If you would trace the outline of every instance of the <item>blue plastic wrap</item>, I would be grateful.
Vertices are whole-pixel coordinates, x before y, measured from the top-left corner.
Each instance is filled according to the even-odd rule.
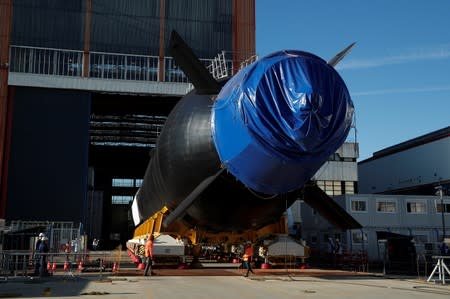
[[[267,194],[276,194],[288,192],[299,188],[310,179],[331,154],[337,150],[345,140],[350,129],[354,107],[344,82],[337,72],[322,59],[312,54],[298,51],[281,51],[268,56],[242,70],[226,84],[219,94],[213,108],[212,119],[212,133],[215,146],[222,163],[230,173],[251,189]]]

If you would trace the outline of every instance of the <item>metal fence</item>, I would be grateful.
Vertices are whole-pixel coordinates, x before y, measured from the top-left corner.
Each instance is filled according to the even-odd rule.
[[[39,275],[43,269],[46,275],[57,273],[73,274],[77,272],[98,272],[98,273],[118,271],[121,260],[121,254],[114,251],[91,252],[75,253],[58,253],[54,252],[46,253],[34,253],[27,251],[0,251],[0,276],[20,276]]]
[[[96,52],[90,52],[90,64],[89,77],[94,78],[127,80],[150,81],[158,81],[159,65],[159,58],[156,56],[130,55]]]
[[[68,247],[73,251],[81,252],[87,248],[87,237],[81,233],[82,229],[82,224],[75,225],[73,222],[60,222],[38,221],[12,221],[7,232],[4,235],[4,249],[13,250],[21,250],[28,249],[32,251],[36,250],[36,241],[37,243],[39,233],[44,233],[49,241],[49,249],[54,252],[63,251]]]
[[[188,83],[190,82],[184,73],[176,64],[175,60],[171,57],[165,57],[164,62],[165,60],[165,76],[164,80],[167,82]],[[217,62],[216,59],[199,59],[201,63],[205,66],[215,79],[223,78],[223,71],[220,71],[221,77],[215,77],[218,72],[216,69]]]
[[[166,82],[183,83],[188,83],[188,80],[184,73],[176,64],[172,57],[165,57],[164,62],[164,79],[159,77],[159,56],[132,55],[116,53],[96,52],[89,52],[89,61],[86,65],[88,68],[87,73],[89,78],[143,81],[160,81],[161,78]],[[10,71],[13,72],[58,76],[83,77],[85,67],[83,51],[62,49],[20,46],[14,45],[10,47]],[[224,53],[220,53],[217,58],[209,59],[199,59],[217,80],[232,75],[231,67],[232,65],[231,61],[225,59]]]
[[[47,75],[65,76],[78,77],[82,75],[83,59],[83,52],[79,51],[59,49],[34,47],[18,46],[10,46],[10,71],[13,72],[29,73]]]

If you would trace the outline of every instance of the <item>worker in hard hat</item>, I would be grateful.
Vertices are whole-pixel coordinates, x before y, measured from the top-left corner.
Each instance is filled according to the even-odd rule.
[[[34,251],[34,275],[39,275],[41,264],[41,256],[39,253],[39,248],[43,238],[45,237],[45,234],[41,232],[38,236],[35,244]]]
[[[148,276],[148,272],[150,271],[150,276],[154,274],[152,271],[153,253],[154,237],[153,235],[149,235],[145,244],[145,265],[144,276]]]
[[[47,259],[47,254],[49,251],[48,238],[44,236],[40,242],[38,251],[40,255],[40,265],[39,274],[41,277],[44,276],[48,276],[49,274],[46,267]]]

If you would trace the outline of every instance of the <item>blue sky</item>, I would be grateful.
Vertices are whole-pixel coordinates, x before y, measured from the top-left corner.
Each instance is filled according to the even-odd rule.
[[[262,56],[281,49],[296,49],[311,52],[327,60],[351,43],[356,42],[356,46],[352,51],[336,68],[346,83],[355,105],[357,133],[356,137],[360,147],[360,156],[359,161],[371,157],[374,152],[424,134],[446,127],[450,125],[450,0],[379,0],[367,1],[345,0],[338,1],[256,0],[256,43],[257,53]]]

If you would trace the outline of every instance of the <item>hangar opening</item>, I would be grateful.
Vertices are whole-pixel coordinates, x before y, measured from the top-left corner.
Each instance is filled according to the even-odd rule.
[[[100,93],[21,87],[16,87],[14,94],[15,102],[12,125],[13,137],[11,141],[11,151],[9,164],[8,193],[9,200],[6,206],[7,221],[72,221],[81,223],[83,231],[91,238],[100,238],[104,248],[111,248],[124,243],[131,236],[133,229],[130,213],[129,205],[141,182],[150,158],[151,151],[170,111],[180,97],[166,97]]]

